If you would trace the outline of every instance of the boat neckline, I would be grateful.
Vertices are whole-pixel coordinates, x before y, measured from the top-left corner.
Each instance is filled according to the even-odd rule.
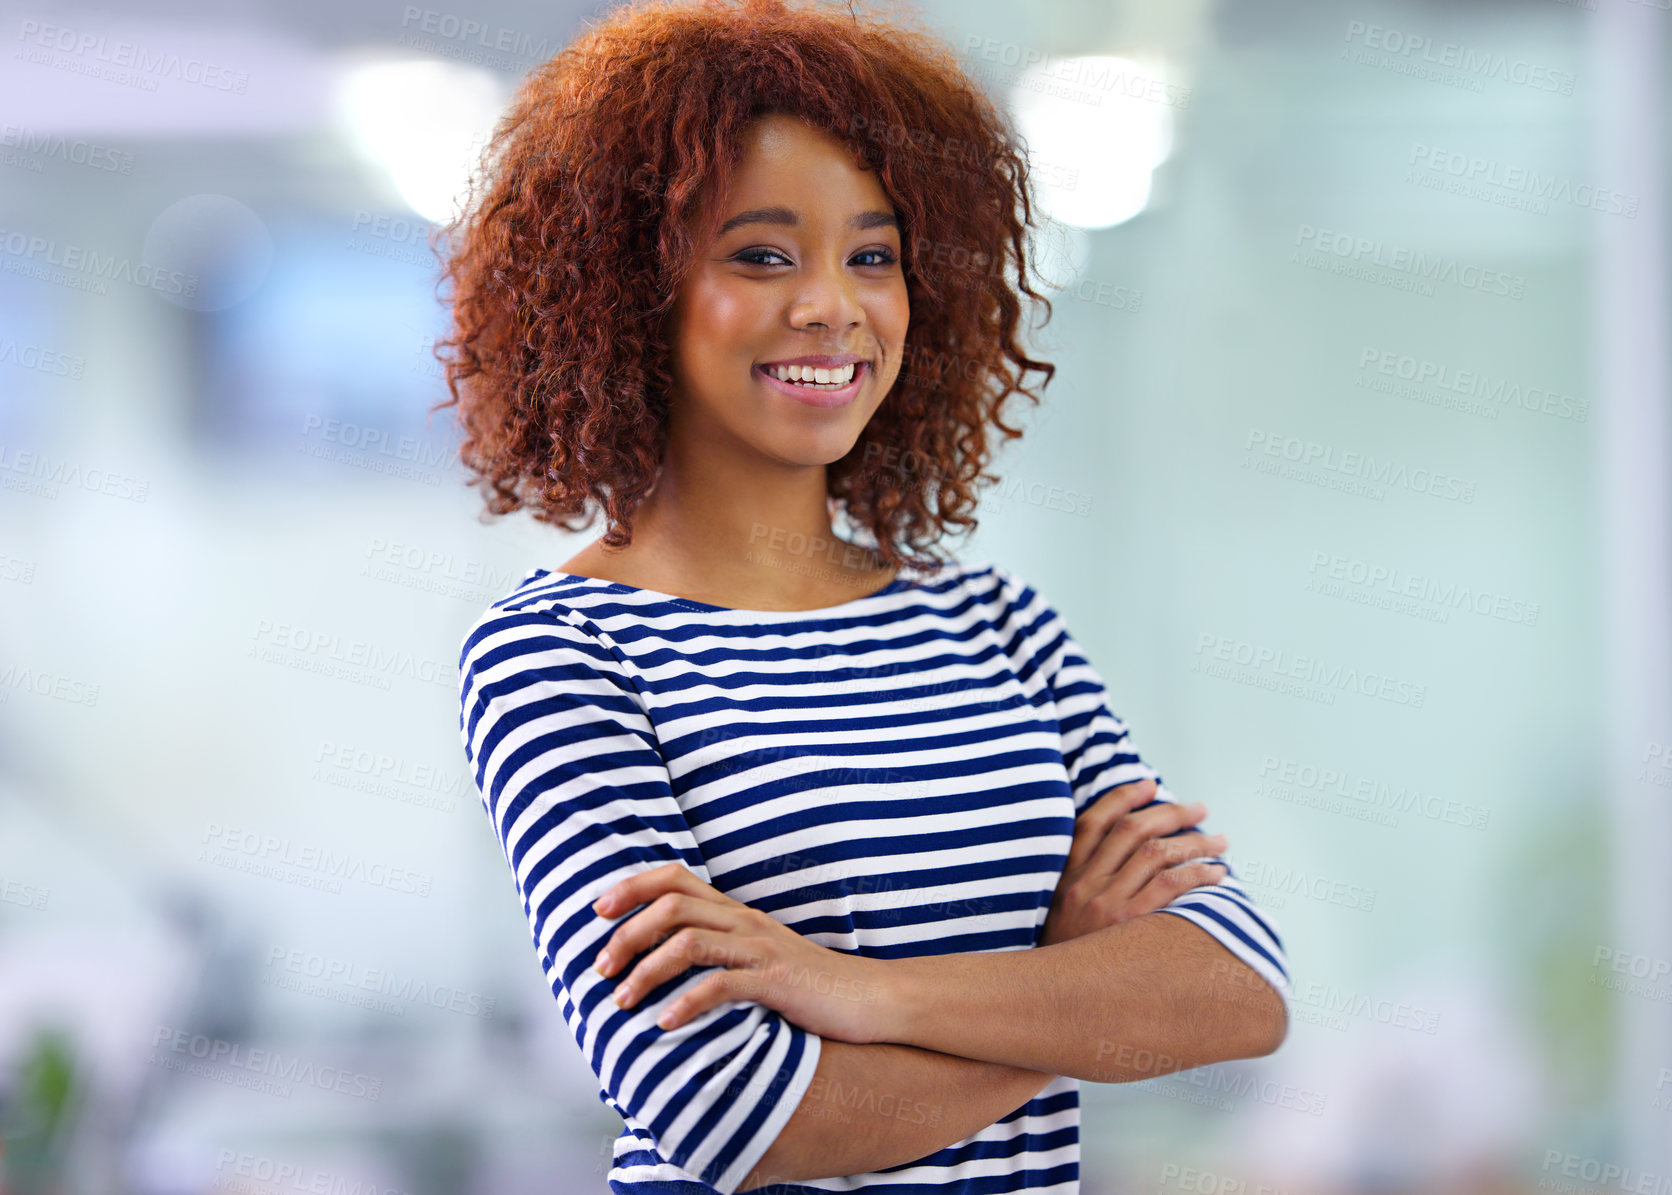
[[[839,613],[920,585],[923,579],[902,566],[890,582],[878,590],[834,605],[794,610],[766,610],[721,606],[666,592],[542,567],[533,570],[530,579],[540,576],[587,583],[594,588],[603,588],[621,593],[644,595],[670,602],[705,613],[746,615],[752,617],[790,620],[798,617],[815,618]]]

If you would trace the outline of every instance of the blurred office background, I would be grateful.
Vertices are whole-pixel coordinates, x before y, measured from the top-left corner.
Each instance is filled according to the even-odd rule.
[[[1012,567],[1062,608],[1144,751],[1182,800],[1205,800],[1248,884],[1280,922],[1297,982],[1297,1019],[1277,1055],[1125,1086],[1084,1085],[1084,1192],[1665,1191],[1672,1180],[1672,594],[1668,578],[1668,7],[1628,0],[1315,4],[1291,0],[935,0],[920,7],[1030,138],[1049,221],[1038,242],[1059,289],[1037,347],[1062,367],[958,556]],[[0,1139],[5,1192],[384,1190],[424,1195],[600,1192],[617,1129],[543,979],[507,867],[462,762],[454,668],[464,628],[534,566],[556,567],[602,528],[570,537],[518,516],[485,523],[459,469],[431,341],[445,327],[428,240],[511,87],[602,8],[489,0],[438,8],[393,3],[158,0],[135,6],[0,5]]]

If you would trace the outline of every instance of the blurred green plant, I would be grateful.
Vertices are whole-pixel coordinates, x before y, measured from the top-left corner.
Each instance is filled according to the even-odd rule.
[[[1606,803],[1602,792],[1577,792],[1558,806],[1558,816],[1535,827],[1508,852],[1501,866],[1507,882],[1499,887],[1506,901],[1498,911],[1507,942],[1514,942],[1512,957],[1524,979],[1513,988],[1525,996],[1524,1016],[1545,1048],[1547,1068],[1558,1084],[1555,1094],[1563,1106],[1551,1109],[1557,1117],[1581,1117],[1586,1109],[1606,1106],[1610,1100],[1611,1042],[1616,1026],[1609,991],[1589,981],[1592,973],[1588,965],[1598,945],[1610,942],[1609,880]]]
[[[54,1025],[36,1029],[8,1081],[0,1108],[0,1175],[4,1179],[3,1195],[53,1195],[63,1189],[68,1147],[81,1102],[76,1055],[72,1036]]]

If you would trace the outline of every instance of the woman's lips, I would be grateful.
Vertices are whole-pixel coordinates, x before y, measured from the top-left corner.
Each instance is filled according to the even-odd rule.
[[[754,371],[768,386],[806,405],[829,408],[843,406],[853,401],[868,375],[870,367],[868,362],[855,363],[853,379],[840,389],[820,389],[778,379],[761,366],[755,366]]]

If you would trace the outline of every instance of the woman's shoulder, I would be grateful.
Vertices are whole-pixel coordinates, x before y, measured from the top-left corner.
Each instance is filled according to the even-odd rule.
[[[460,662],[462,669],[472,658],[491,652],[501,656],[559,645],[570,646],[589,655],[607,656],[607,649],[597,628],[563,601],[546,568],[530,568],[516,585],[481,611],[466,630],[461,641]]]
[[[1042,592],[1014,567],[988,559],[959,564],[954,575],[956,583],[968,589],[985,593],[995,599],[1001,599],[1009,606],[1032,606],[1035,602],[1049,605]]]

